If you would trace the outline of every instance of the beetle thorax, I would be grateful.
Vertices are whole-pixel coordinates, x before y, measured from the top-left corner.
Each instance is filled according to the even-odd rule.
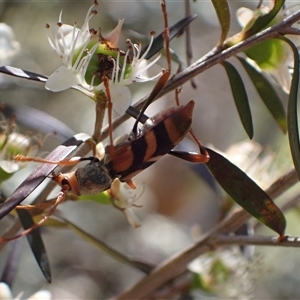
[[[100,160],[95,162],[91,162],[82,168],[80,168],[75,171],[75,175],[77,179],[78,185],[78,190],[81,195],[96,194],[109,189],[113,180],[110,175],[107,169]]]

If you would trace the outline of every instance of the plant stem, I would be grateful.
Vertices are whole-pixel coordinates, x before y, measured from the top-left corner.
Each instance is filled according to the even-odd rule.
[[[240,208],[234,211],[213,228],[194,243],[183,250],[164,261],[160,264],[149,274],[128,290],[116,297],[115,300],[128,299],[144,299],[170,280],[185,271],[187,264],[200,255],[211,250],[213,248],[218,245],[218,239],[222,233],[223,234],[234,232],[241,226],[251,217],[249,213]],[[271,198],[275,198],[283,193],[297,182],[297,178],[296,171],[293,169],[275,181],[266,191],[270,196]],[[295,246],[299,247],[297,239]],[[290,246],[291,241],[288,241]]]
[[[218,47],[213,49],[201,58],[181,72],[173,76],[168,82],[162,91],[160,92],[159,97],[163,96],[169,92],[174,90],[204,71],[221,62],[251,47],[252,46],[271,38],[276,38],[285,34],[296,34],[300,35],[300,31],[297,29],[290,26],[300,20],[300,11],[297,12],[289,16],[279,23],[262,31],[255,35],[229,48],[222,48]],[[113,120],[113,128],[116,128],[131,117],[127,113]],[[150,95],[147,95],[137,102],[134,107],[140,110]],[[102,140],[108,136],[108,125],[102,130]]]

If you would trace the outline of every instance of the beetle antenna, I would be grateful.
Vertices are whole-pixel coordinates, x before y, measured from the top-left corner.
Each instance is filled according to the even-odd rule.
[[[161,4],[162,11],[164,20],[164,27],[165,27],[163,35],[164,39],[164,45],[167,61],[167,68],[166,70],[162,70],[162,74],[161,76],[155,85],[144,105],[140,111],[138,116],[134,124],[132,131],[133,135],[136,136],[138,131],[137,128],[140,121],[144,113],[147,108],[159,95],[162,90],[166,84],[169,78],[171,70],[171,61],[170,57],[169,40],[169,35],[168,20],[167,15],[166,4],[165,0],[163,0]]]

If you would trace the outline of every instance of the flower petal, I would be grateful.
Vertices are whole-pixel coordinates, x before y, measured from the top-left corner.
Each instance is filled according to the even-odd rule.
[[[119,19],[117,26],[115,27],[113,31],[112,31],[108,34],[104,36],[105,40],[109,42],[114,48],[118,48],[119,39],[121,34],[122,27],[124,22],[124,19]]]
[[[0,162],[0,168],[4,171],[9,174],[16,172],[20,169],[20,164],[16,162],[13,161],[3,160],[1,161]],[[1,296],[0,298],[1,300]]]
[[[15,37],[13,31],[10,26],[4,23],[0,23],[0,64],[4,64],[8,63],[10,58],[11,58],[19,52],[21,48],[20,49],[20,45],[15,39]]]
[[[52,298],[50,291],[46,290],[42,290],[38,292],[29,297],[27,300],[51,300],[51,296]]]
[[[278,67],[278,68],[271,72],[270,72],[275,78],[285,93],[289,94],[291,85],[291,81],[292,77],[289,69],[287,65],[288,64],[283,64]]]
[[[73,74],[72,70],[63,65],[63,66],[59,67],[48,79],[45,86],[45,88],[54,92],[57,92],[65,90],[77,84],[79,84],[79,81],[75,74]]]
[[[140,227],[141,225],[141,224],[138,218],[131,208],[126,208],[128,209],[124,209],[123,212],[126,217],[128,221],[131,226],[131,227],[136,228]]]
[[[11,291],[9,287],[6,283],[2,282],[0,284],[0,299],[3,300],[12,300],[13,298]]]
[[[243,7],[242,7],[237,10],[236,15],[238,21],[241,27],[244,28],[254,17],[254,11],[251,10],[251,9]]]
[[[110,92],[112,100],[113,106],[113,110],[119,115],[120,115],[124,114],[126,110],[131,104],[132,100],[131,93],[128,87],[127,86],[113,85],[110,88]]]

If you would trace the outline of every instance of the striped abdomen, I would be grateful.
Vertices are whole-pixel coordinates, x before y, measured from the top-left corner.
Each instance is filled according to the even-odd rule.
[[[118,177],[120,180],[125,181],[131,178],[135,175],[151,165],[155,162],[162,156],[166,154],[176,146],[185,136],[191,127],[193,110],[194,106],[194,101],[190,101],[187,105],[183,106],[174,107],[158,114],[151,118],[149,118],[142,128],[141,135],[133,140],[125,142],[115,146],[115,149],[106,154],[104,162],[113,177]]]

